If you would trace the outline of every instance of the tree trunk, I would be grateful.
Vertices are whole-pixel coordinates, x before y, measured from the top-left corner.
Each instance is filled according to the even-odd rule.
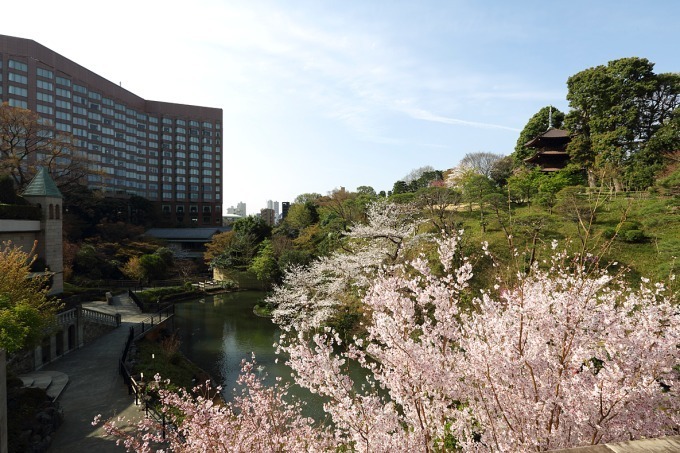
[[[595,174],[593,170],[588,168],[587,173],[588,184],[590,188],[596,188],[597,183]]]

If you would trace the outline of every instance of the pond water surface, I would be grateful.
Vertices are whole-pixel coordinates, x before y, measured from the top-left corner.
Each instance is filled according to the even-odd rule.
[[[175,304],[174,326],[178,330],[182,340],[181,350],[189,359],[212,375],[222,386],[225,400],[232,401],[243,358],[252,361],[252,353],[256,356],[258,374],[265,377],[265,383],[272,384],[278,375],[287,381],[291,381],[291,370],[283,363],[285,360],[276,355],[273,344],[279,341],[280,330],[270,319],[256,316],[252,308],[266,296],[266,292],[252,291],[243,291],[215,295]],[[305,413],[318,419],[322,412],[320,399],[306,390],[295,386],[291,393],[308,402],[308,408]]]

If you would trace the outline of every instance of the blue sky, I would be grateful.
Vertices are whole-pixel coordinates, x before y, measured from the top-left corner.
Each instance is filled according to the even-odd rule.
[[[466,153],[480,151],[509,154],[528,119],[542,107],[550,104],[566,112],[566,80],[573,73],[617,58],[639,56],[656,63],[655,72],[680,71],[677,36],[680,2],[674,1],[438,1],[284,1],[251,0],[135,1],[98,2],[37,0],[3,5],[3,16],[15,18],[0,25],[0,33],[33,39],[146,99],[218,107],[224,110],[224,174],[223,203],[225,208],[246,201],[249,213],[259,212],[267,200],[290,201],[305,191],[324,194],[342,186],[351,191],[364,184],[385,191],[413,169],[427,165],[443,170],[455,166]]]

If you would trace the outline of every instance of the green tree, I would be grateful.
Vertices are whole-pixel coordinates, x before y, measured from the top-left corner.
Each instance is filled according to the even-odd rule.
[[[286,231],[287,234],[292,237],[298,237],[303,230],[319,221],[319,215],[317,205],[311,202],[306,202],[304,203],[295,203],[290,206],[288,214],[280,227],[280,231]]]
[[[658,152],[643,153],[647,144],[672,116],[674,111],[680,104],[680,74],[655,74],[653,70],[654,64],[643,58],[632,57],[610,61],[606,66],[602,65],[587,69],[568,78],[568,100],[572,109],[566,118],[565,123],[574,136],[568,147],[572,162],[587,170],[589,185],[610,185],[616,190],[623,190],[625,182],[632,182],[637,185],[647,186],[649,177],[626,178],[627,173],[634,172],[652,164],[658,163],[661,156]]]
[[[140,257],[139,260],[141,266],[144,271],[144,276],[149,280],[162,279],[167,276],[167,264],[160,255],[154,254],[145,254]]]
[[[535,114],[531,117],[521,132],[518,138],[513,155],[514,162],[515,166],[524,166],[524,159],[531,157],[534,154],[535,150],[525,147],[526,143],[547,131],[551,125],[555,128],[562,128],[565,117],[564,113],[551,106],[547,106],[542,108]]]
[[[238,235],[245,235],[243,236],[251,235],[257,243],[259,243],[271,236],[272,229],[262,217],[248,216],[236,220],[233,225],[234,232]]]
[[[395,182],[393,186],[392,193],[393,195],[399,194],[406,193],[410,191],[408,183],[402,180],[400,180]]]
[[[268,239],[263,241],[259,251],[250,264],[249,270],[255,274],[260,281],[266,284],[270,284],[278,280],[281,274],[281,273],[278,263],[278,259],[275,253],[271,240]]]
[[[517,169],[509,179],[507,187],[513,201],[518,202],[530,202],[533,197],[537,194],[542,174],[538,168],[532,168],[522,167]]]
[[[47,294],[48,277],[31,276],[31,266],[36,258],[34,251],[26,252],[16,247],[10,242],[3,242],[0,251],[0,348],[10,352],[16,351],[39,341],[45,333],[45,329],[53,320],[58,304],[48,299]]]

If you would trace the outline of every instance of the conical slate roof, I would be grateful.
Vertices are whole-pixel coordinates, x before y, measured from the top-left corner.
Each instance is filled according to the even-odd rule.
[[[37,196],[63,198],[63,196],[55,183],[48,173],[44,168],[40,168],[36,175],[26,188],[22,195],[23,196]]]

